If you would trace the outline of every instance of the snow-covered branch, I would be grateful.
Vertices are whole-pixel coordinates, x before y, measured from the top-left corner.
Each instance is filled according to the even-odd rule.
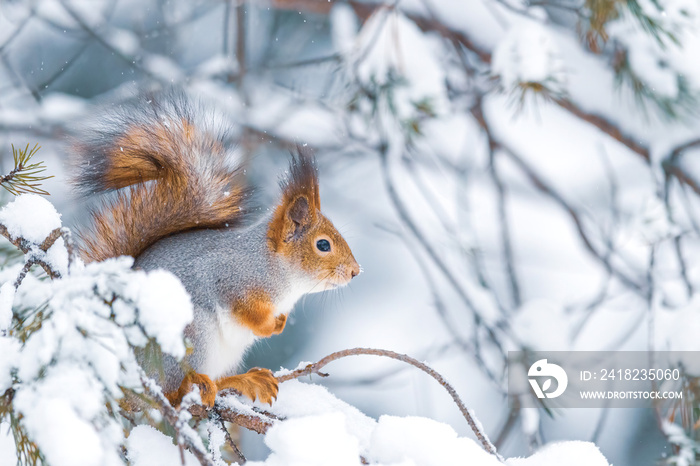
[[[188,424],[190,417],[189,408],[196,406],[201,406],[201,403],[186,402],[189,400],[184,400],[179,410],[174,409],[167,399],[163,394],[161,389],[154,380],[148,377],[142,369],[138,373],[146,394],[157,404],[158,409],[163,415],[169,424],[173,427],[178,444],[186,447],[195,456],[202,466],[214,466],[211,455],[206,452],[199,436]],[[188,395],[189,399],[191,400],[192,395]]]
[[[15,288],[19,286],[32,265],[40,265],[51,279],[59,278],[68,271],[74,260],[74,248],[70,230],[60,227],[60,216],[49,202],[34,194],[26,194],[21,196],[14,202],[0,211],[0,233],[25,254],[25,264],[14,284]],[[60,237],[61,241],[56,248],[52,249]],[[65,247],[66,255],[60,254]],[[28,223],[29,218],[33,219]]]
[[[344,350],[333,353],[321,359],[317,362],[283,375],[277,377],[279,382],[283,382],[289,380],[312,374],[316,374],[324,377],[328,375],[319,371],[331,362],[346,357],[360,355],[371,355],[390,358],[404,362],[418,368],[433,378],[445,388],[452,398],[472,430],[477,439],[479,440],[486,451],[500,459],[502,459],[491,442],[471,410],[465,406],[455,389],[447,382],[443,376],[426,364],[419,361],[407,355],[386,350],[370,348],[355,348]]]
[[[185,352],[182,331],[193,315],[189,297],[175,277],[163,271],[147,273],[131,270],[132,260],[126,258],[85,265],[76,259],[73,264],[70,233],[60,225],[60,217],[49,202],[33,194],[23,194],[0,211],[3,234],[25,254],[25,262],[7,267],[0,272],[2,278],[0,320],[3,332],[0,339],[0,418],[8,420],[18,446],[18,453],[28,459],[42,458],[51,465],[89,465],[118,464],[124,437],[118,412],[124,392],[143,392],[135,350],[151,345],[181,359]],[[29,273],[33,263],[42,265],[53,281],[41,280]]]

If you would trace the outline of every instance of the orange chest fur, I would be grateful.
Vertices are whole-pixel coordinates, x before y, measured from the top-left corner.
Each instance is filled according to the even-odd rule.
[[[261,290],[250,290],[243,296],[235,299],[231,307],[231,311],[235,320],[240,324],[251,330],[257,337],[268,337],[274,334],[278,334],[282,332],[285,326],[287,318],[286,314],[275,315],[276,307],[274,302],[269,293]]]

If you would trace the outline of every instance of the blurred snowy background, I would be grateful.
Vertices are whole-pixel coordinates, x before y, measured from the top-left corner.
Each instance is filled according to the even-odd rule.
[[[700,120],[696,111],[700,88],[700,1],[691,0],[399,0],[383,3],[331,0],[0,0],[0,148],[6,173],[12,166],[10,146],[41,145],[39,157],[55,177],[43,184],[66,226],[80,225],[83,208],[66,183],[67,142],[81,123],[146,89],[177,87],[225,114],[240,141],[239,149],[262,204],[273,202],[290,146],[299,142],[317,149],[324,210],[347,238],[365,272],[346,289],[307,298],[299,304],[284,334],[259,343],[247,359],[247,366],[294,367],[340,349],[367,346],[403,352],[428,362],[450,380],[504,456],[528,455],[543,444],[560,440],[593,440],[611,464],[637,466],[672,460],[680,444],[695,451],[697,413],[667,403],[644,409],[525,411],[506,399],[505,357],[508,350],[700,350]],[[451,425],[463,437],[472,433],[442,388],[419,371],[363,356],[327,367],[332,376],[318,383],[373,418],[385,414],[425,416]],[[268,456],[258,434],[243,434],[243,449],[251,460]],[[674,421],[680,430],[662,426]]]

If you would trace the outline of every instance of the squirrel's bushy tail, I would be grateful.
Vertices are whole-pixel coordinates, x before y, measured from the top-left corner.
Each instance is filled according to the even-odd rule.
[[[217,128],[212,117],[193,107],[183,96],[169,94],[165,96],[142,98],[135,104],[120,107],[88,132],[85,138],[75,145],[75,181],[79,191],[86,195],[116,190],[115,194],[92,211],[92,224],[80,234],[84,243],[83,254],[86,260],[95,261],[122,255],[137,256],[158,240],[173,233],[199,228],[214,228],[234,225],[241,220],[246,192],[243,182],[231,160],[231,149],[227,146],[225,132]]]

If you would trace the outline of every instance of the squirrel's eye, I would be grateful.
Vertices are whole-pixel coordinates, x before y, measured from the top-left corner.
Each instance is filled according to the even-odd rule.
[[[331,250],[331,246],[329,241],[325,239],[321,239],[316,242],[316,244],[317,248],[321,251],[323,252],[327,252]]]

